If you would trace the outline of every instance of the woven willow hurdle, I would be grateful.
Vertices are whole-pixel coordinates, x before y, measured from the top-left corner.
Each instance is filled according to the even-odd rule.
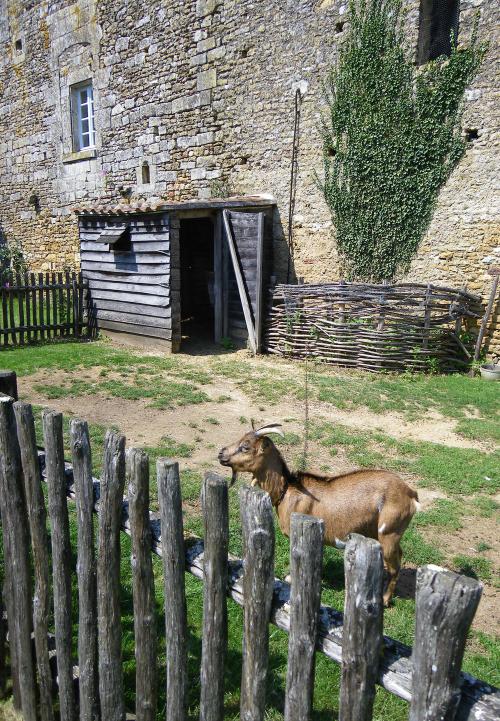
[[[358,284],[341,282],[318,285],[277,285],[274,291],[271,309],[265,335],[265,344],[268,352],[301,359],[310,357],[323,362],[375,371],[430,371],[451,372],[464,369],[470,361],[472,348],[460,338],[462,323],[470,323],[483,315],[480,298],[465,291],[440,286],[415,284],[381,285]]]

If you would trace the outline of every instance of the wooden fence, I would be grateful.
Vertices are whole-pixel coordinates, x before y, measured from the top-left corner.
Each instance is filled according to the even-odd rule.
[[[206,474],[202,490],[205,538],[184,538],[179,470],[176,462],[161,458],[157,464],[160,514],[149,513],[149,460],[143,451],[125,448],[125,438],[111,431],[105,437],[102,480],[92,478],[91,450],[87,423],[72,419],[70,427],[71,465],[64,460],[63,415],[46,410],[42,416],[45,451],[37,448],[31,406],[0,397],[0,508],[2,517],[5,572],[4,590],[14,697],[25,721],[53,721],[55,700],[60,721],[124,721],[125,710],[120,611],[120,528],[131,536],[136,668],[135,716],[138,721],[154,721],[157,717],[158,672],[152,552],[162,556],[166,647],[166,705],[162,717],[169,721],[184,721],[188,683],[185,571],[204,581],[202,648],[200,675],[200,720],[221,721],[224,717],[224,671],[227,642],[227,594],[244,607],[241,685],[241,718],[245,721],[261,721],[265,717],[269,622],[289,633],[288,663],[284,714],[286,721],[306,721],[311,717],[315,651],[319,651],[342,665],[339,721],[368,721],[371,717],[376,682],[410,702],[409,721],[456,720],[493,721],[500,717],[500,691],[459,671],[467,633],[483,588],[479,582],[430,565],[418,570],[416,600],[416,638],[414,650],[383,636],[382,555],[378,542],[355,535],[348,542],[345,557],[346,595],[344,615],[320,604],[323,526],[320,520],[296,514],[291,518],[291,585],[274,578],[274,521],[270,497],[259,489],[243,487],[240,498],[244,546],[244,561],[229,556],[228,491],[226,482],[215,474]],[[78,667],[72,656],[72,585],[70,533],[67,498],[76,500],[78,544]],[[0,634],[0,688],[6,691],[5,633]],[[42,480],[47,481],[52,573],[50,577],[50,555]],[[93,513],[98,510],[97,555],[94,550]],[[53,596],[54,636],[49,632]],[[30,570],[30,555],[33,560],[34,580]]]
[[[268,352],[298,358],[313,358],[319,361],[374,371],[427,371],[452,372],[465,369],[472,359],[474,337],[469,333],[464,336],[461,332],[483,315],[480,298],[461,289],[419,284],[376,285],[341,282],[317,285],[277,285],[274,291],[273,301],[265,336],[265,346]]]
[[[89,302],[87,281],[83,280],[82,274],[65,272],[9,274],[0,289],[0,345],[5,347],[58,338],[79,338],[93,334],[95,327]]]

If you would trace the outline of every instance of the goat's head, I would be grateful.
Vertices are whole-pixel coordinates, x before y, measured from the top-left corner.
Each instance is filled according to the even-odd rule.
[[[281,425],[277,424],[270,424],[248,432],[237,442],[221,449],[218,455],[219,462],[224,466],[230,467],[232,471],[231,485],[235,482],[238,472],[247,473],[258,476],[260,471],[269,465],[270,456],[278,452],[272,440],[268,438],[268,434],[276,433],[284,437]]]

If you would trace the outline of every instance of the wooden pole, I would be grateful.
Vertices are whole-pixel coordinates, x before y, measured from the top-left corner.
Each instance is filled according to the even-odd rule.
[[[371,721],[382,642],[383,616],[383,560],[381,546],[377,541],[353,533],[347,544],[344,558],[346,590],[342,647],[342,673],[339,712],[339,721]]]
[[[51,535],[52,553],[55,635],[61,721],[75,721],[75,703],[73,685],[72,642],[72,623],[71,612],[72,600],[71,577],[71,552],[68,511],[66,499],[66,481],[64,457],[63,426],[62,414],[45,409],[42,415],[48,489],[48,502],[52,531]]]
[[[202,656],[200,677],[201,683],[200,721],[224,721],[224,667],[227,649],[227,596],[229,523],[228,508],[228,490],[226,481],[214,473],[207,473],[204,480],[203,497],[204,535],[205,540],[204,555],[204,588]]]
[[[291,517],[290,550],[291,589],[290,604],[290,626],[285,706],[285,721],[308,721],[311,717],[313,696],[315,655],[317,635],[318,613],[320,605],[324,523],[320,520],[306,515],[293,513]]]
[[[46,523],[47,519],[44,495],[42,490],[40,468],[36,440],[34,419],[31,405],[17,401],[14,405],[17,426],[17,432],[21,455],[21,459],[32,543],[34,576],[35,580],[33,607],[33,619],[34,635],[40,694],[40,713],[42,721],[53,721],[54,717],[52,698],[53,679],[49,661],[48,639],[50,611],[49,542]]]
[[[474,617],[482,592],[483,585],[475,580],[432,565],[426,565],[417,570],[415,642],[412,657],[413,662],[412,693],[409,721],[454,721],[461,697],[460,672],[468,631]]]
[[[18,400],[17,379],[16,372],[9,370],[0,370],[0,395],[10,396],[12,398],[16,401]]]
[[[97,607],[96,566],[93,517],[94,503],[91,450],[87,422],[79,420],[72,420],[70,426],[70,440],[76,496],[78,547],[77,569],[79,600],[78,648],[79,682],[79,721],[99,721],[98,666],[97,631]]]
[[[101,714],[103,721],[123,721],[125,716],[123,694],[122,645],[122,633],[120,603],[120,530],[125,479],[125,437],[108,430],[105,439],[99,518],[99,551],[97,569],[98,637],[99,661],[99,687]]]
[[[264,721],[266,685],[269,639],[268,633],[274,585],[274,548],[275,542],[272,503],[269,495],[260,489],[243,486],[240,492],[240,510],[242,522],[244,554],[244,567],[243,586],[244,608],[243,657],[240,714],[242,721]]]
[[[178,463],[162,458],[157,461],[157,481],[161,520],[162,553],[164,576],[165,618],[167,646],[166,691],[166,721],[184,721],[187,692],[187,631],[185,585],[185,562],[180,481]]]
[[[132,542],[132,553],[131,557],[133,589],[136,674],[136,721],[152,721],[156,720],[157,694],[156,652],[157,644],[157,637],[155,607],[155,593],[152,560],[152,542],[149,515],[149,458],[143,451],[131,448],[126,453],[126,471],[128,490],[130,529]]]
[[[10,598],[7,605],[10,645],[15,645],[14,662],[17,667],[19,695],[24,721],[36,721],[36,682],[31,643],[32,613],[31,576],[29,558],[29,545],[28,520],[24,492],[19,448],[12,399],[3,395],[0,399],[0,497],[5,549],[7,557],[6,565],[8,574],[7,593]]]

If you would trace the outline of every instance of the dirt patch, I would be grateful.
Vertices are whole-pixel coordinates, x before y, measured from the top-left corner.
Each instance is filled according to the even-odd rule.
[[[118,426],[131,444],[155,445],[163,436],[168,435],[180,442],[191,442],[196,431],[192,424],[200,425],[202,436],[210,435],[210,441],[217,446],[232,441],[248,427],[239,420],[253,418],[258,422],[278,421],[284,423],[285,430],[302,436],[304,431],[304,402],[289,397],[273,405],[251,399],[238,387],[238,383],[226,377],[213,376],[213,381],[202,389],[212,398],[213,402],[164,410],[152,408],[149,400],[131,400],[100,394],[51,399],[34,388],[40,385],[63,385],[68,379],[68,372],[43,371],[22,379],[21,396],[37,404],[47,405],[62,412],[83,417],[105,426],[110,424]],[[309,412],[310,418],[345,425],[359,430],[378,431],[398,439],[433,442],[452,447],[485,449],[481,444],[461,437],[454,432],[455,422],[434,413],[415,423],[408,422],[402,415],[395,413],[376,414],[363,407],[348,411],[338,409],[329,403],[311,402]],[[92,383],[98,381],[101,368],[92,368],[79,372],[79,379]],[[190,363],[201,370],[210,371],[206,358],[192,357]],[[203,423],[206,417],[214,418],[220,423],[207,429]],[[319,447],[314,450],[319,454],[317,466],[326,459]],[[281,373],[288,368],[282,363],[276,363],[276,369]],[[226,395],[230,399],[220,404],[216,399]],[[204,453],[203,462],[210,461],[210,454]],[[113,378],[115,374],[109,373],[107,379]],[[291,418],[296,420],[284,422]]]
[[[366,408],[357,408],[351,412],[332,408],[328,412],[327,419],[331,421],[354,427],[361,430],[382,432],[399,440],[425,441],[460,448],[473,448],[488,451],[488,447],[474,441],[463,438],[455,432],[456,422],[448,419],[437,413],[427,413],[427,417],[416,422],[409,422],[400,414],[387,412],[382,414],[376,414]]]

